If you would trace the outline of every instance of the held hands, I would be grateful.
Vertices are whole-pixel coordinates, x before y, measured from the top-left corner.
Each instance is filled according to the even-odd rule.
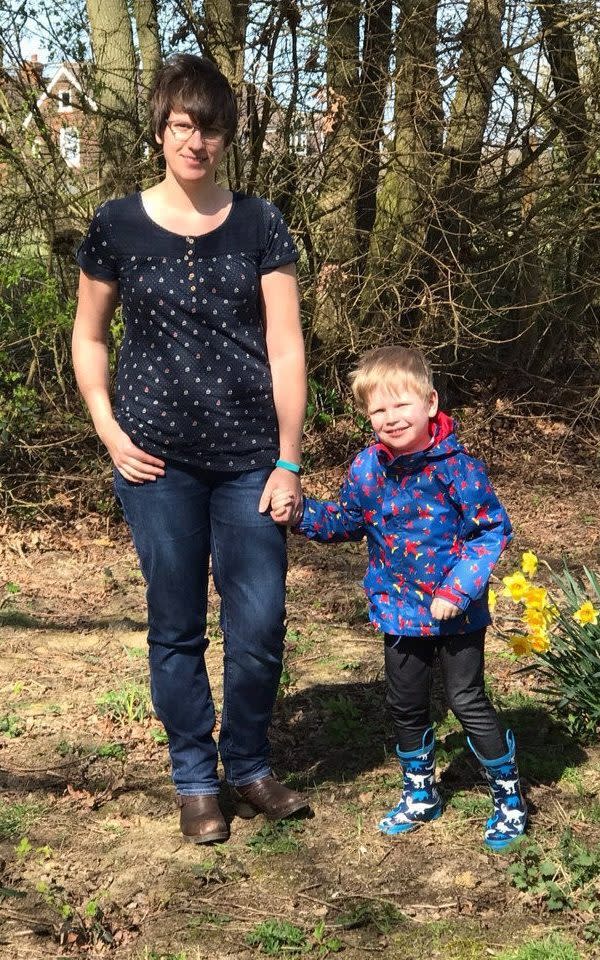
[[[134,445],[130,439],[115,421],[107,431],[103,432],[101,439],[104,443],[116,468],[125,479],[133,483],[140,484],[147,481],[156,481],[157,477],[165,476],[164,461],[146,453]]]
[[[292,523],[292,513],[294,505],[294,496],[291,491],[275,488],[272,493],[271,500],[271,517],[278,523]]]
[[[448,620],[453,618],[461,613],[461,609],[449,601],[436,596],[432,601],[430,610],[433,618],[437,620]]]
[[[270,475],[263,491],[259,505],[259,513],[269,510],[271,518],[275,523],[296,525],[302,517],[303,500],[300,480],[298,476],[283,468],[275,468]]]

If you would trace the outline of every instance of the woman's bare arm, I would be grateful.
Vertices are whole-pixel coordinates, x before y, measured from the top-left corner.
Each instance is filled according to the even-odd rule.
[[[77,383],[91,415],[97,434],[107,448],[112,460],[119,471],[127,479],[137,484],[164,474],[164,462],[146,453],[135,446],[113,417],[109,391],[108,336],[109,326],[117,304],[118,292],[117,282],[93,278],[81,270],[80,277],[78,303],[72,339],[73,361]]]
[[[274,403],[279,427],[280,447],[280,458],[299,465],[301,457],[302,435],[306,405],[306,380],[304,346],[300,320],[299,299],[295,266],[290,264],[266,273],[261,279],[261,286],[268,358],[272,375]],[[301,509],[302,499],[301,485],[298,476],[282,468],[276,468],[270,476],[262,496],[259,509],[267,509],[270,504],[272,490],[276,488],[290,490],[294,495],[294,508],[290,511],[292,523],[296,521]]]

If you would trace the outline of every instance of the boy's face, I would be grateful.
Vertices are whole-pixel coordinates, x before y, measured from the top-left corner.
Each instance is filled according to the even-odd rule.
[[[379,439],[395,456],[412,453],[425,449],[430,444],[429,424],[430,418],[436,415],[438,407],[438,397],[435,389],[425,401],[414,389],[406,388],[393,392],[384,387],[377,387],[370,393],[367,410],[372,426]]]

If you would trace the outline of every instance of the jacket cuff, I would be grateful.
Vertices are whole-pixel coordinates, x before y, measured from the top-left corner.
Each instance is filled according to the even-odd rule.
[[[290,528],[291,534],[300,534],[304,533],[308,529],[310,529],[310,523],[305,523],[305,518],[307,514],[308,497],[303,497],[303,506],[301,518],[297,524]]]
[[[464,611],[470,603],[470,598],[463,594],[453,591],[450,587],[442,586],[435,590],[434,594],[434,598],[439,598],[448,601]]]

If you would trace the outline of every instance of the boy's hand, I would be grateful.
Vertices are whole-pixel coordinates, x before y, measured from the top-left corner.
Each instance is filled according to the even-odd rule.
[[[432,600],[430,611],[433,618],[437,620],[446,620],[454,618],[461,613],[461,609],[451,602],[441,598],[437,597]]]
[[[277,523],[285,524],[290,523],[295,516],[295,497],[293,492],[275,487],[271,492],[271,506],[270,517]]]

